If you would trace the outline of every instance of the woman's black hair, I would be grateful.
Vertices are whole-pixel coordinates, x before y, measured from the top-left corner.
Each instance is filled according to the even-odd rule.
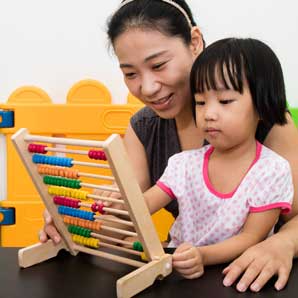
[[[287,107],[284,81],[282,69],[279,60],[271,48],[264,43],[258,40],[249,38],[245,39],[235,38],[227,38],[215,42],[209,46],[198,56],[193,65],[190,76],[190,86],[193,97],[192,102],[193,114],[195,119],[195,104],[194,95],[211,89],[218,90],[218,82],[222,84],[228,89],[233,89],[243,94],[243,85],[247,82],[252,97],[253,105],[265,127],[271,127],[275,124],[283,125],[287,123],[286,116]]]
[[[181,11],[171,4],[158,0],[135,0],[125,5],[115,12],[108,21],[107,27],[107,32],[110,43],[113,45],[117,37],[130,28],[140,28],[157,30],[169,36],[179,37],[188,45],[191,40],[191,33],[190,26],[186,18]],[[192,26],[196,26],[191,10],[184,0],[175,0],[176,3],[185,11],[189,18]]]

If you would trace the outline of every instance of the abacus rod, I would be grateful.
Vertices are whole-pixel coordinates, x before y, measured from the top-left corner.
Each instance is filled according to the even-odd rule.
[[[133,247],[133,243],[128,241],[122,240],[117,238],[111,237],[104,235],[98,233],[92,232],[90,235],[95,238],[102,239],[117,243],[125,245],[130,247],[131,248]]]
[[[101,196],[93,194],[88,194],[87,196],[88,198],[92,198],[98,200],[111,202],[116,203],[125,204],[125,202],[124,201],[120,199],[116,199],[114,198]]]
[[[102,224],[101,229],[104,230],[114,232],[128,236],[136,237],[138,236],[137,233],[130,231],[120,229],[116,228],[103,225]]]
[[[99,216],[95,215],[94,218],[97,219],[105,221],[108,221],[122,224],[133,227],[134,226],[133,222],[130,221],[113,218],[102,218],[102,216]]]
[[[72,163],[74,165],[88,166],[93,167],[101,168],[110,169],[110,166],[106,164],[93,163],[89,162],[82,162],[73,160]]]
[[[94,184],[86,183],[81,182],[80,184],[81,186],[90,188],[103,190],[113,192],[120,193],[120,190],[118,188],[106,186],[98,185]]]
[[[128,211],[123,210],[119,210],[114,208],[103,207],[103,211],[116,214],[129,216],[129,215]],[[81,201],[79,204],[81,206],[86,207],[90,207],[91,209],[92,204],[88,203],[85,203]]]
[[[115,181],[115,178],[112,176],[101,175],[88,173],[84,172],[78,172],[78,175],[84,177],[88,177],[93,178],[106,180]]]
[[[116,250],[121,251],[135,255],[141,256],[141,253],[137,251],[127,248],[110,244],[100,241],[100,246],[113,249]]]
[[[47,147],[45,147],[45,150],[49,152],[67,153],[76,154],[84,155],[88,155],[88,151],[84,150],[78,150],[63,148]]]
[[[104,141],[81,140],[68,138],[53,137],[37,136],[29,134],[28,134],[24,136],[24,140],[27,141],[32,141],[48,143],[54,144],[69,145],[73,145],[85,147],[92,147],[103,148]]]
[[[75,250],[90,254],[92,255],[101,257],[122,263],[135,267],[141,267],[147,264],[139,261],[131,260],[127,258],[115,255],[101,251],[100,251],[85,247],[75,244],[74,243],[74,248]]]

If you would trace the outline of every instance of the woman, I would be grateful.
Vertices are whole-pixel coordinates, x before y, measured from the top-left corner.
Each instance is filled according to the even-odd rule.
[[[122,2],[119,8],[113,15],[108,24],[108,35],[117,57],[124,76],[124,80],[130,92],[147,106],[132,117],[124,139],[127,150],[142,190],[146,190],[157,181],[165,169],[169,157],[178,152],[189,149],[199,148],[205,143],[196,126],[191,111],[191,97],[189,83],[189,74],[193,61],[202,51],[204,47],[204,40],[185,1],[181,0],[172,1],[166,0],[130,0]],[[277,274],[278,278],[274,287],[279,290],[285,286],[292,266],[292,260],[298,253],[298,215],[297,196],[295,192],[292,213],[283,219],[287,222],[277,234],[250,248],[224,270],[225,277],[223,282],[225,286],[230,286],[243,272],[244,274],[236,286],[239,291],[245,291],[249,286],[252,291],[259,291],[272,276]],[[294,184],[296,189],[298,184],[298,160],[296,152],[298,145],[298,133],[289,114],[287,114],[288,125],[282,126],[265,127],[261,121],[256,136],[258,140],[287,159],[291,166]],[[61,239],[52,223],[50,216],[45,212],[45,228],[40,234],[40,241],[47,241],[47,235],[56,242]],[[175,217],[178,213],[177,206],[171,204],[166,207]]]

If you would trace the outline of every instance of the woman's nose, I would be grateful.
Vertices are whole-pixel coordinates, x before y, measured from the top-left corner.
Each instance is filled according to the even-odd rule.
[[[155,95],[160,89],[161,85],[154,75],[150,74],[145,74],[147,75],[143,75],[141,83],[141,94],[147,97],[151,97]]]

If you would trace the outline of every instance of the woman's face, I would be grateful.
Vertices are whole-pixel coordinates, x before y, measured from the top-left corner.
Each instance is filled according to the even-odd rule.
[[[196,56],[196,50],[191,46],[186,46],[182,39],[177,37],[169,37],[156,30],[129,29],[117,37],[114,43],[114,49],[119,61],[120,67],[123,73],[125,82],[130,92],[158,114],[161,118],[175,118],[186,109],[189,109],[191,102],[189,82],[189,76],[192,64]]]

